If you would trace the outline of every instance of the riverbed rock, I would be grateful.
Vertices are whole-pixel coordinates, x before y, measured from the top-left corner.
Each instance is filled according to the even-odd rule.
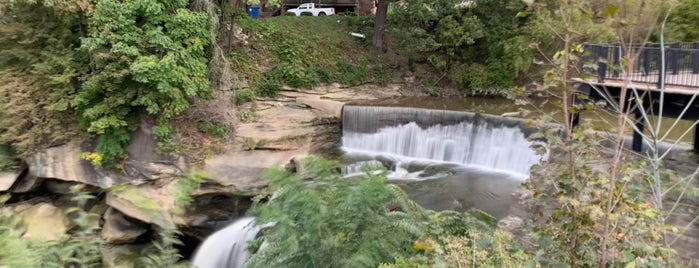
[[[115,244],[128,243],[135,241],[136,239],[147,231],[142,224],[130,219],[126,215],[111,207],[107,209],[104,215],[104,220],[105,222],[102,229],[102,236],[107,243]]]
[[[310,147],[307,145],[296,150],[284,151],[250,151],[238,152],[222,155],[207,159],[205,161],[204,171],[210,176],[209,183],[214,183],[229,188],[234,194],[245,196],[253,196],[258,194],[260,190],[268,185],[269,181],[261,178],[264,171],[273,167],[284,167],[293,156],[308,154]]]
[[[54,241],[59,239],[65,234],[68,229],[69,221],[65,216],[62,210],[52,204],[46,203],[38,203],[20,211],[19,214],[22,219],[22,223],[26,227],[26,231],[22,237],[29,240],[36,241]]]

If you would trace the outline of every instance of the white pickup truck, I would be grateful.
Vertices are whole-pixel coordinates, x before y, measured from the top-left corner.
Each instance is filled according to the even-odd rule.
[[[308,12],[312,14],[314,16],[318,16],[335,15],[335,11],[334,8],[320,8],[316,7],[314,3],[304,3],[299,6],[299,7],[292,9],[287,10],[287,12],[293,13],[297,16],[299,16],[304,12]]]

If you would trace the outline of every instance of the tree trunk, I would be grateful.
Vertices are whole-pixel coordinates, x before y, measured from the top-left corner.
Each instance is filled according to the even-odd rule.
[[[372,45],[374,49],[378,52],[384,52],[384,42],[383,40],[384,30],[387,18],[387,12],[390,1],[388,0],[378,0],[378,3],[375,18],[374,33],[372,39]]]

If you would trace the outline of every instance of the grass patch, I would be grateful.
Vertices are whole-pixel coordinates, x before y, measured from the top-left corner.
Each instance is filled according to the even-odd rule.
[[[322,83],[338,83],[350,86],[376,80],[373,74],[381,74],[374,71],[380,65],[371,55],[371,50],[366,39],[358,39],[351,36],[348,32],[369,31],[369,27],[360,27],[368,24],[365,17],[346,17],[328,16],[324,17],[282,16],[262,20],[245,18],[240,20],[238,24],[249,38],[254,47],[244,47],[230,55],[233,69],[249,79],[251,86],[259,96],[275,97],[283,85],[299,88],[307,88]]]

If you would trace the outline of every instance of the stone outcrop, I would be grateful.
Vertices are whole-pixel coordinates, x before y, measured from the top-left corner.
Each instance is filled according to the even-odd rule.
[[[60,239],[65,234],[68,229],[69,221],[65,216],[63,211],[54,205],[47,203],[40,203],[27,207],[18,208],[18,213],[22,219],[22,223],[26,227],[26,231],[22,237],[29,240],[36,241],[54,241]]]
[[[112,176],[96,171],[88,161],[79,159],[81,153],[89,150],[83,149],[78,143],[70,143],[63,145],[42,150],[25,160],[29,169],[28,176],[38,178],[51,178],[60,180],[77,182],[102,188],[108,188],[120,184],[128,182],[129,179],[122,176]]]
[[[101,234],[107,243],[116,244],[133,242],[148,230],[140,223],[130,219],[116,209],[110,207],[106,211],[103,217],[104,219],[104,223]]]
[[[106,202],[109,206],[118,210],[122,213],[128,216],[146,223],[152,223],[168,227],[173,227],[177,224],[183,223],[182,219],[174,217],[171,212],[174,207],[174,201],[176,189],[176,180],[171,180],[158,184],[145,184],[136,186],[130,185],[125,185],[117,187],[108,192],[106,196]]]
[[[4,191],[8,191],[10,189],[20,176],[21,173],[16,171],[0,171],[0,192]]]
[[[264,171],[272,167],[284,167],[293,156],[307,154],[311,148],[307,145],[299,149],[286,151],[254,151],[238,152],[224,155],[220,155],[206,160],[204,170],[210,177],[209,183],[214,183],[225,187],[234,193],[247,196],[254,196],[263,188],[267,186],[269,182],[261,178]]]
[[[300,97],[296,98],[297,102],[308,106],[318,113],[319,117],[323,118],[327,117],[339,119],[341,117],[342,109],[344,103],[342,102],[331,100],[326,99],[322,99],[318,97]]]

